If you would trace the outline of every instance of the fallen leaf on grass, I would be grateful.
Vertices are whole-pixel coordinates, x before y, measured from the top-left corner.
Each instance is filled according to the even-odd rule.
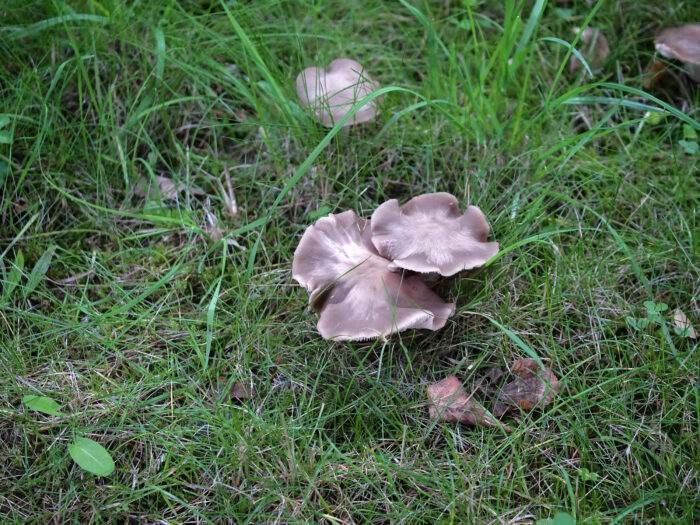
[[[681,309],[677,308],[674,312],[673,317],[673,324],[679,329],[675,331],[680,335],[686,334],[684,336],[693,339],[697,339],[697,334],[692,324],[689,320],[685,314]]]
[[[232,386],[230,390],[230,397],[233,399],[249,399],[253,398],[254,394],[254,389],[245,385],[241,381],[236,381]]]
[[[541,409],[552,401],[561,388],[562,384],[550,369],[546,366],[542,370],[535,359],[529,358],[524,358],[516,362],[511,371],[518,376],[502,388],[498,395],[496,408],[493,412],[498,415],[502,410],[505,414],[505,408],[498,404],[514,405],[526,410],[537,408]]]
[[[165,200],[171,200],[176,198],[178,194],[186,188],[185,184],[175,182],[171,179],[167,177],[154,175],[153,177],[154,181],[157,186],[157,192],[151,181],[143,180],[136,183],[135,191],[136,195],[152,198],[157,198],[158,194]],[[203,195],[205,192],[200,188],[196,186],[190,186],[188,189],[192,195]]]
[[[575,525],[576,523],[575,519],[571,515],[566,512],[557,512],[552,519],[542,519],[537,521],[535,525]]]
[[[252,399],[255,393],[253,387],[245,385],[242,381],[235,381],[229,390],[228,397],[233,400]],[[219,388],[221,388],[225,386],[227,382],[226,378],[223,376],[219,376],[218,380]]]
[[[110,454],[102,445],[91,439],[82,437],[76,437],[75,442],[69,446],[69,454],[78,465],[85,470],[91,473],[102,477],[109,476],[115,469],[115,464]]]
[[[428,386],[427,391],[430,402],[429,411],[430,417],[434,419],[440,419],[446,422],[459,422],[497,428],[502,428],[507,432],[511,431],[510,427],[501,423],[487,414],[485,410],[477,406],[466,393],[460,382],[455,376],[451,375],[439,382]]]
[[[61,416],[61,408],[59,404],[51,398],[45,396],[27,395],[22,398],[22,403],[29,408],[36,411],[53,416]]]
[[[666,75],[666,65],[662,62],[658,60],[654,60],[649,67],[645,73],[643,78],[642,85],[645,89],[648,89],[659,84]]]

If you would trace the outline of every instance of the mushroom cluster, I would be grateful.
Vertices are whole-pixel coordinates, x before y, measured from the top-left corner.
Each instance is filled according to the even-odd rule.
[[[368,220],[360,218],[352,211],[329,215],[320,219],[305,231],[294,255],[291,276],[310,292],[310,305],[319,313],[318,330],[323,338],[339,340],[364,340],[387,336],[401,330],[424,328],[435,330],[442,328],[455,309],[454,303],[446,303],[428,287],[419,273],[438,273],[445,276],[481,266],[498,253],[498,242],[486,242],[490,227],[479,207],[469,206],[463,214],[456,198],[447,192],[416,196],[401,207],[396,200],[390,200],[380,205]]]

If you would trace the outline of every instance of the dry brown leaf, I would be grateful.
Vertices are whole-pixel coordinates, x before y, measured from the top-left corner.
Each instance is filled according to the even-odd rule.
[[[511,428],[488,415],[485,410],[475,404],[467,395],[459,380],[455,376],[451,375],[439,382],[428,386],[427,391],[430,402],[429,411],[430,417],[434,419],[440,419],[446,422],[459,422],[497,428],[502,428],[507,432],[511,432]]]
[[[254,389],[245,385],[241,381],[236,381],[232,386],[230,390],[230,397],[233,399],[249,399],[253,398],[254,394]]]
[[[545,405],[551,403],[555,395],[560,391],[562,384],[548,366],[541,369],[536,360],[531,358],[523,358],[516,362],[511,371],[518,376],[502,388],[498,396],[498,403],[515,405],[525,410],[530,410],[536,408],[542,409]],[[499,413],[503,408],[498,406],[494,413]]]
[[[137,182],[135,189],[135,194],[144,197],[153,198],[157,198],[158,194],[165,200],[171,200],[176,198],[179,193],[187,188],[184,184],[180,184],[176,183],[171,179],[167,177],[155,175],[153,178],[157,186],[157,192],[150,181],[144,180]],[[187,189],[193,195],[202,195],[206,192],[194,185]]]
[[[606,38],[600,30],[590,27],[586,27],[581,34],[580,41],[582,45],[578,45],[581,54],[585,59],[593,72],[600,69],[605,61],[610,52],[610,48]],[[569,64],[570,72],[575,73],[583,67],[582,63],[576,56],[571,55]],[[580,28],[574,28],[574,32],[577,34],[581,31]]]
[[[697,334],[692,324],[685,314],[681,309],[677,308],[674,312],[673,317],[673,322],[676,327],[683,331],[687,331],[687,336],[693,339],[697,339]]]
[[[666,65],[662,62],[658,60],[654,60],[649,67],[645,73],[643,78],[642,85],[645,89],[649,89],[653,86],[658,85],[661,81],[666,75]]]
[[[242,381],[235,381],[228,391],[228,398],[232,400],[237,400],[250,399],[254,397],[255,392],[253,387],[245,385]],[[219,376],[217,385],[214,386],[213,392],[216,396],[224,393],[224,389],[227,383],[227,379],[223,376]]]

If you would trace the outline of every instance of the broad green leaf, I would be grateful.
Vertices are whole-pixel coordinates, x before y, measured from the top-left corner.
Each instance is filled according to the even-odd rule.
[[[693,140],[693,141],[698,139],[698,135],[694,128],[686,124],[683,124],[683,138],[687,140]]]
[[[51,398],[45,396],[27,395],[22,398],[22,404],[35,411],[47,414],[53,416],[61,416],[61,408],[59,404]]]
[[[693,334],[691,332],[689,328],[682,328],[677,326],[673,326],[673,329],[676,334],[682,337],[687,338],[693,338]]]
[[[0,131],[0,144],[11,144],[12,142],[12,136],[9,132],[5,131]]]
[[[695,155],[699,150],[700,152],[700,147],[697,142],[690,141],[686,140],[679,140],[678,142],[679,146],[683,149],[684,153],[688,155]]]
[[[24,290],[24,298],[28,297],[34,290],[42,280],[49,268],[56,246],[50,246],[42,255],[37,262],[29,276],[27,284]]]
[[[657,314],[664,311],[668,310],[668,305],[665,303],[656,303],[652,301],[644,301],[644,305],[647,310],[647,314]]]
[[[665,114],[654,112],[648,111],[645,115],[645,121],[648,123],[653,126],[659,124],[667,114]]]
[[[6,116],[2,116],[1,118],[0,116],[0,128],[2,128],[6,126],[10,122],[10,118]]]
[[[574,518],[568,513],[564,512],[560,512],[555,514],[553,518],[549,519],[543,519],[537,521],[537,525],[576,525]]]
[[[14,262],[5,282],[3,284],[3,289],[2,296],[3,300],[9,299],[20,279],[24,268],[24,259],[22,251],[18,250]]]
[[[115,464],[110,454],[103,446],[91,439],[82,437],[77,437],[74,443],[69,446],[69,452],[74,461],[82,468],[87,471],[98,476],[109,476],[115,469]]]

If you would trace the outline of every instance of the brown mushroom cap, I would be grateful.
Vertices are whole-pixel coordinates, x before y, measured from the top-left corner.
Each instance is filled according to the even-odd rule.
[[[310,303],[319,313],[318,329],[323,338],[341,340],[363,340],[387,336],[391,333],[413,328],[424,328],[436,330],[444,326],[448,317],[454,312],[454,303],[446,303],[427,287],[419,276],[408,276],[390,271],[390,261],[380,256],[371,241],[371,229],[367,220],[359,219],[352,210],[320,219],[305,232],[295,252],[292,268],[292,276],[310,292]]]
[[[683,26],[663,29],[657,36],[654,41],[656,50],[664,57],[673,59],[677,59],[687,63],[696,64],[700,64],[700,24],[689,24]]]
[[[361,64],[351,59],[341,58],[333,61],[326,70],[316,67],[307,68],[300,73],[296,79],[296,90],[302,106],[310,108],[321,123],[327,127],[331,127],[344,116],[359,101],[378,89],[378,84],[370,79]],[[376,111],[376,99],[363,106],[343,127],[370,121],[374,118]]]
[[[580,40],[583,44],[582,54],[592,71],[600,70],[610,52],[610,48],[606,38],[602,32],[598,29],[589,26],[582,30],[578,27],[573,28],[575,34],[581,33]],[[570,71],[573,73],[577,72],[583,65],[576,55],[572,55],[569,64]]]
[[[371,219],[372,241],[381,255],[393,261],[392,268],[398,267],[424,273],[437,272],[445,276],[452,275],[462,270],[481,266],[498,252],[498,242],[486,242],[490,228],[484,215],[477,206],[469,206],[463,215],[460,211],[458,201],[453,195],[446,193],[433,193],[415,197],[401,207],[395,199],[385,202],[376,209]]]
[[[663,56],[670,59],[677,59],[682,61],[686,64],[687,72],[696,82],[700,82],[700,24],[688,24],[683,26],[663,29],[657,36],[654,41],[656,50]]]

